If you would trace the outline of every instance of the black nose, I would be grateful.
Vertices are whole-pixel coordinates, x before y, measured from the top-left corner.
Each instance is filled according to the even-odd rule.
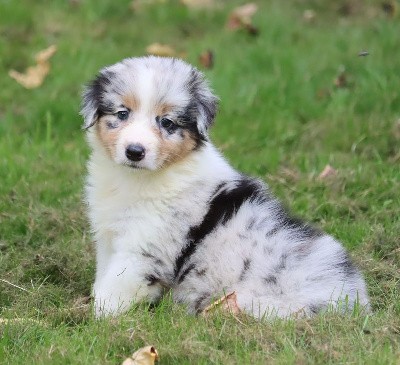
[[[128,145],[125,152],[127,158],[132,161],[139,161],[143,159],[145,155],[145,150],[143,146],[139,144],[130,144],[132,145]]]

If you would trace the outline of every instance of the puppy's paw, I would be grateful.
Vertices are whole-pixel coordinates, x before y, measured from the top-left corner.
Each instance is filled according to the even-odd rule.
[[[96,318],[111,316],[116,316],[125,312],[128,310],[133,299],[125,293],[121,291],[113,290],[108,290],[100,285],[95,283],[94,290],[94,313]]]
[[[96,318],[106,317],[111,316],[116,316],[121,314],[125,312],[129,309],[130,303],[129,301],[121,299],[118,297],[109,296],[105,297],[105,296],[96,295],[94,303],[94,313]]]

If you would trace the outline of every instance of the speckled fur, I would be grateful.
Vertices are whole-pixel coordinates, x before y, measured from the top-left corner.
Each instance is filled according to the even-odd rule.
[[[127,59],[103,70],[85,90],[82,112],[88,141],[91,148],[86,189],[89,216],[97,251],[97,268],[94,289],[96,315],[114,315],[126,311],[133,302],[141,300],[157,302],[166,290],[171,290],[175,300],[186,304],[191,313],[198,312],[225,293],[236,291],[238,304],[242,309],[258,318],[265,316],[286,317],[300,312],[311,316],[328,307],[350,308],[357,302],[368,308],[368,298],[364,281],[339,242],[325,233],[289,215],[261,181],[243,175],[233,169],[210,142],[207,133],[215,117],[217,101],[199,71],[180,60],[152,57]],[[138,162],[129,161],[125,155],[126,146],[139,142],[146,150],[145,158]],[[173,131],[166,131],[159,122],[164,116],[174,121]],[[117,118],[117,110],[127,110],[130,117],[122,121]]]

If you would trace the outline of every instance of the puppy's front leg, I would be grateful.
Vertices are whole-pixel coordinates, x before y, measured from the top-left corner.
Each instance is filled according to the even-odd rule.
[[[131,256],[128,259],[126,254],[118,254],[111,256],[106,266],[101,272],[97,272],[96,279],[94,284],[95,312],[96,317],[115,315],[121,314],[127,310],[133,302],[140,301],[147,298],[151,299],[159,294],[160,289],[155,286],[148,286],[143,273],[143,265]]]

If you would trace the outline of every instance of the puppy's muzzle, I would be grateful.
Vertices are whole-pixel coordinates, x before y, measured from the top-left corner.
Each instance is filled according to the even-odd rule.
[[[140,161],[145,157],[145,149],[142,145],[138,144],[131,144],[126,147],[125,154],[128,159],[135,162]]]

